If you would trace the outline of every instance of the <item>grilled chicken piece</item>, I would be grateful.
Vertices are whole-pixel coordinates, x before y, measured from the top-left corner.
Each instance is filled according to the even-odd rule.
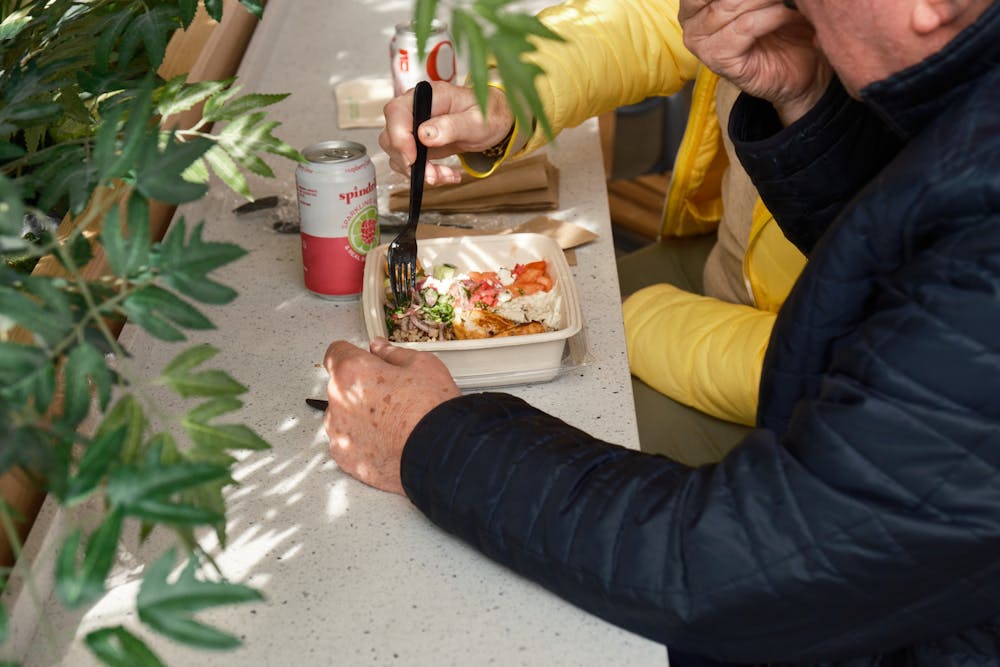
[[[520,324],[494,313],[480,309],[463,311],[455,319],[452,324],[456,339],[477,339],[495,337],[521,335],[546,332],[546,328],[540,322],[531,322]]]
[[[532,334],[543,333],[547,331],[546,327],[539,322],[535,321],[525,323],[517,324],[497,334],[493,337],[510,336],[514,336]]]

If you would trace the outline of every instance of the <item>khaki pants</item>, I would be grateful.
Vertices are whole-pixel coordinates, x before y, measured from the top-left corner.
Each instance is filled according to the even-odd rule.
[[[653,389],[633,376],[632,382],[641,448],[643,452],[660,454],[692,466],[717,462],[751,430],[742,425],[721,420],[679,403]],[[702,273],[706,258],[715,241],[714,235],[680,239],[666,239],[652,244],[619,259],[617,265],[622,297],[650,284],[669,283],[691,292],[704,293]]]

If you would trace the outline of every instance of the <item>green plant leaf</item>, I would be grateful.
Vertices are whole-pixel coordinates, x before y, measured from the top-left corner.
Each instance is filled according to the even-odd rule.
[[[93,631],[86,635],[85,641],[92,653],[108,667],[165,667],[163,662],[149,649],[143,641],[121,626],[116,626]]]
[[[92,190],[97,181],[97,167],[88,157],[86,149],[81,145],[60,144],[52,148],[52,153],[45,154],[43,160],[40,153],[29,159],[28,164],[36,168],[31,175],[31,180],[40,195],[37,206],[43,210],[48,210],[56,207],[62,197],[67,197],[68,207],[73,214],[79,214],[87,203]]]
[[[114,48],[134,15],[132,9],[122,9],[111,14],[104,19],[103,26],[95,46],[95,64],[98,71],[107,72],[112,68],[112,56]]]
[[[436,15],[438,0],[416,0],[413,13],[414,19],[414,29],[417,37],[418,55],[419,59],[424,60],[426,53],[426,43],[431,31],[432,23]]]
[[[212,397],[219,396],[236,395],[246,392],[246,387],[235,380],[227,373],[221,370],[207,370],[196,372],[190,372],[178,375],[162,375],[162,381],[184,398],[197,396]]]
[[[122,310],[128,318],[151,335],[161,340],[169,342],[179,342],[187,339],[185,334],[154,310],[130,296],[122,303]]]
[[[197,183],[208,183],[210,176],[209,168],[204,158],[197,158],[180,176],[187,181]],[[214,149],[218,147],[213,147],[210,151]]]
[[[99,154],[95,148],[95,159],[101,179],[107,182],[126,175],[134,166],[139,156],[147,152],[151,144],[156,142],[158,133],[150,127],[151,123],[153,86],[151,77],[147,77],[131,95],[119,95],[120,103],[128,110],[122,113],[120,106],[105,112],[106,119],[100,127],[97,149],[101,149]],[[119,136],[118,127],[121,117],[127,113],[127,120],[121,130],[121,141],[119,145],[117,140]],[[110,151],[104,144],[111,144]]]
[[[16,10],[7,15],[0,24],[0,41],[12,40],[30,23],[32,19],[29,8],[25,8]]]
[[[532,116],[536,119],[547,136],[552,137],[553,133],[535,86],[534,78],[543,72],[537,65],[521,61],[521,54],[533,49],[523,35],[499,27],[488,39],[488,43],[496,58],[498,70],[507,90],[509,103],[522,127],[531,127]]]
[[[263,17],[264,7],[264,3],[260,0],[240,0],[240,4],[259,19]]]
[[[476,96],[477,103],[484,114],[487,107],[488,79],[488,52],[486,40],[482,28],[470,14],[459,8],[454,8],[452,15],[452,30],[456,45],[459,49],[468,48],[467,62],[469,63],[470,76]]]
[[[219,350],[209,344],[200,344],[189,348],[180,353],[170,362],[167,365],[162,372],[164,376],[177,375],[181,375],[192,369],[218,354]]]
[[[25,211],[19,190],[5,174],[0,173],[0,242],[6,237],[20,238],[22,223]]]
[[[204,119],[211,122],[226,121],[234,120],[242,115],[259,108],[275,104],[288,97],[289,93],[277,94],[250,93],[234,99],[220,106],[213,105],[206,108]]]
[[[113,377],[104,357],[98,350],[85,342],[75,346],[67,357],[63,374],[65,388],[62,421],[71,427],[77,426],[86,416],[90,407],[91,397],[89,377],[97,391],[98,402],[102,411],[106,408],[110,400],[111,388]]]
[[[147,197],[167,203],[179,204],[198,199],[207,191],[207,185],[185,181],[181,176],[185,169],[214,145],[210,139],[199,137],[183,143],[176,142],[171,134],[162,151],[152,151],[140,167],[136,177],[136,189]]]
[[[138,614],[141,620],[156,631],[176,641],[199,647],[217,649],[229,649],[240,645],[240,640],[234,636],[201,623],[194,618],[194,612],[223,605],[262,600],[262,594],[249,587],[224,581],[215,582],[196,579],[196,562],[192,557],[175,582],[171,585],[167,580],[175,559],[175,551],[170,549],[148,569],[137,597]]]
[[[9,109],[3,114],[3,118],[8,121],[14,121],[22,123],[31,122],[42,122],[60,116],[62,112],[62,106],[56,103],[32,103],[28,104],[21,104]]]
[[[67,448],[58,441],[52,432],[30,425],[15,428],[6,417],[10,415],[0,413],[0,426],[4,427],[0,434],[0,472],[5,472],[16,465],[45,480],[46,486],[50,489],[59,490],[64,489],[69,464],[62,465],[63,455],[59,448]]]
[[[251,450],[265,450],[270,448],[269,444],[248,427],[242,424],[231,424],[213,425],[185,422],[185,428],[192,439],[202,451]]]
[[[226,507],[223,489],[230,484],[232,480],[208,482],[184,491],[180,495],[180,499],[189,505],[217,513],[221,517],[225,517]],[[213,527],[221,549],[225,549],[227,544],[226,521],[222,518],[216,522]],[[178,531],[187,546],[198,543],[192,529],[179,526]],[[219,456],[212,462],[228,466],[235,462],[235,458],[228,456]]]
[[[94,256],[92,247],[89,238],[78,230],[74,230],[70,237],[63,244],[63,252],[59,252],[54,254],[61,265],[71,272],[82,268],[88,264]]]
[[[5,317],[37,334],[52,345],[61,338],[66,329],[63,323],[50,320],[45,306],[15,289],[0,285],[0,312],[4,313]]]
[[[68,481],[63,501],[68,507],[83,501],[93,493],[113,464],[117,462],[124,441],[126,430],[123,426],[115,430],[102,433],[96,437],[88,444],[82,457],[75,476],[71,477]]]
[[[155,285],[148,285],[132,292],[123,302],[123,308],[130,318],[134,318],[141,324],[150,316],[169,321],[179,326],[190,329],[203,330],[214,328],[214,324],[195,308],[172,293]]]
[[[205,154],[205,158],[215,174],[229,187],[234,191],[248,198],[252,196],[247,180],[236,164],[221,145],[216,145]]]
[[[121,452],[121,461],[127,464],[134,463],[142,458],[146,451],[143,445],[143,437],[148,423],[144,412],[135,397],[129,394],[125,394],[119,398],[105,415],[95,434],[95,438],[121,427],[125,427],[123,442]]]
[[[246,251],[237,245],[229,243],[207,242],[202,240],[203,222],[196,225],[188,240],[185,219],[181,217],[170,225],[163,242],[157,246],[153,258],[153,264],[159,269],[166,284],[181,293],[204,303],[221,304],[230,302],[237,294],[235,290],[209,279],[207,275],[216,269],[245,255]]]
[[[184,423],[205,424],[217,417],[240,409],[243,405],[242,401],[232,396],[224,396],[206,401],[189,411],[184,418]]]
[[[0,161],[5,161],[14,159],[20,157],[26,153],[26,149],[19,145],[7,142],[0,142]]]
[[[104,591],[104,583],[113,563],[121,532],[122,512],[118,510],[112,510],[89,538],[81,568],[77,568],[76,561],[82,534],[80,529],[73,531],[65,540],[57,559],[55,588],[60,599],[66,607],[72,609],[86,605],[96,600]]]
[[[167,83],[160,91],[161,96],[157,109],[160,116],[164,118],[188,110],[225,89],[232,84],[233,78],[217,81],[209,81],[189,83],[185,81],[187,75],[179,75]]]
[[[220,21],[222,17],[223,7],[223,0],[204,0],[204,5],[210,17],[218,21]]]
[[[135,15],[137,10],[130,10],[134,17],[124,32],[120,47],[118,69],[130,63],[135,54],[139,44],[142,43],[152,70],[158,68],[163,61],[169,36],[177,29],[181,27],[181,21],[177,14],[175,6],[161,5]]]
[[[197,0],[178,0],[178,9],[181,22],[184,29],[188,28],[195,17],[198,4]]]
[[[204,463],[181,462],[169,465],[165,465],[147,455],[142,466],[121,466],[112,470],[108,477],[106,496],[112,507],[119,508],[127,515],[154,522],[182,525],[195,525],[212,524],[221,518],[217,513],[188,505],[171,501],[171,495],[209,481],[230,479],[228,467]]]
[[[6,342],[0,342],[0,397],[14,404],[27,404],[33,401],[35,410],[40,414],[45,412],[51,403],[55,388],[55,370],[53,362],[46,353],[37,347]]]
[[[119,207],[115,206],[108,209],[103,222],[100,238],[109,266],[114,274],[123,278],[130,277],[147,268],[150,263],[149,201],[134,193],[129,199],[127,211],[127,221],[128,237],[123,236]]]

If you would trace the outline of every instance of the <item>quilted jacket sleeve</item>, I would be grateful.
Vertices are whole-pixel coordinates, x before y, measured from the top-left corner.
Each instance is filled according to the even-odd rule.
[[[539,39],[534,42],[538,50],[525,56],[525,60],[535,63],[546,73],[535,81],[545,112],[557,133],[611,109],[640,101],[649,96],[674,94],[697,74],[698,60],[684,47],[678,17],[678,0],[571,0],[542,11],[538,16],[547,26],[566,38],[565,43]],[[524,150],[531,151],[542,145],[545,140],[540,128],[530,139]]]
[[[932,638],[982,620],[1000,576],[995,516],[1000,497],[956,494],[977,468],[962,452],[938,449],[934,469],[954,471],[947,482],[949,507],[941,507],[933,489],[941,481],[917,475],[926,447],[905,456],[902,442],[882,457],[903,457],[913,473],[910,486],[882,475],[877,466],[861,464],[841,441],[840,423],[829,427],[813,416],[797,435],[814,443],[803,452],[779,444],[771,432],[757,429],[719,465],[690,470],[659,456],[647,455],[602,443],[513,397],[499,393],[459,397],[435,409],[416,427],[403,453],[403,484],[409,498],[434,522],[500,562],[578,606],[621,627],[680,650],[736,662],[805,661],[843,657],[899,646],[919,637]],[[994,455],[984,469],[994,473],[999,462]]]
[[[680,402],[725,420],[750,425],[755,423],[762,364],[776,314],[743,305],[730,303],[685,291],[668,284],[659,284],[642,289],[632,295],[622,304],[631,372],[660,392]]]
[[[730,117],[729,133],[734,142],[739,159],[751,177],[761,197],[790,241],[807,257],[814,245],[854,193],[871,180],[899,150],[902,143],[873,112],[860,103],[850,98],[838,80],[834,79],[823,98],[811,112],[784,130],[772,106],[766,102],[741,93]],[[772,159],[777,145],[787,142],[788,133],[796,133],[795,164]],[[827,140],[828,132],[840,138],[832,147]],[[809,128],[824,126],[824,134],[814,135]],[[831,173],[830,165],[842,166]],[[817,171],[824,173],[824,178],[817,178]]]

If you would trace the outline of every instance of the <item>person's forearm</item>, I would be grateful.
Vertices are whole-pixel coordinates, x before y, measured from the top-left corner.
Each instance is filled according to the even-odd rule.
[[[786,447],[768,430],[756,429],[719,464],[692,470],[663,458],[608,445],[506,394],[472,394],[435,407],[415,428],[403,453],[402,480],[408,498],[433,521],[496,560],[597,616],[661,643],[717,659],[747,662],[836,660],[929,636],[945,621],[967,624],[988,605],[917,574],[906,555],[925,553],[943,519],[932,508],[912,509],[911,489],[889,485],[872,468],[859,475],[850,443],[835,432],[823,438],[824,429],[841,409],[833,404],[826,418],[798,425],[800,441]],[[970,535],[966,541],[934,544],[935,563],[991,561],[991,545]],[[874,429],[887,411],[876,405],[856,416]],[[957,447],[941,453],[936,470],[963,459],[964,452]]]
[[[894,157],[902,143],[870,110],[848,96],[838,80],[834,79],[817,105],[795,123],[785,128],[774,107],[767,102],[742,94],[734,106],[730,119],[729,129],[738,157],[788,239],[807,255],[847,202]]]

